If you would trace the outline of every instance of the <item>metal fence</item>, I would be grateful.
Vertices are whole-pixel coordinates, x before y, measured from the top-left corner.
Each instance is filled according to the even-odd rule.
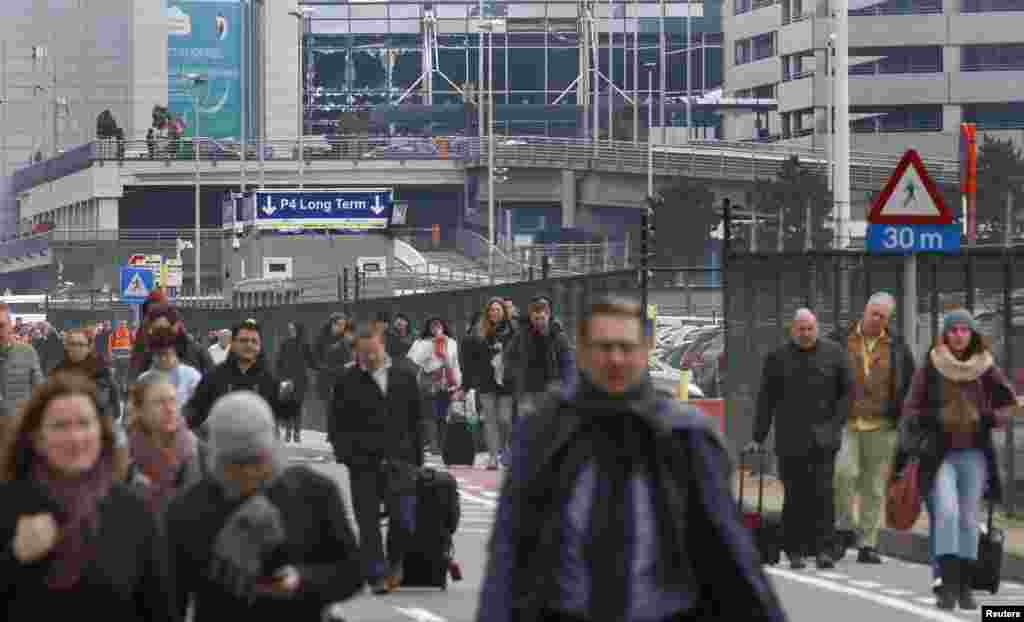
[[[765,355],[785,342],[791,318],[799,307],[809,307],[818,314],[820,334],[826,336],[860,318],[868,297],[881,289],[895,295],[899,305],[891,325],[895,333],[903,327],[904,259],[897,257],[872,256],[861,252],[824,251],[812,253],[768,253],[734,254],[727,258],[723,291],[726,322],[726,363],[723,377],[724,393],[728,398],[729,439],[738,445],[751,439],[756,399]],[[973,308],[982,331],[991,339],[996,359],[1021,391],[1024,387],[1024,340],[1018,333],[1024,329],[1024,279],[1015,276],[1016,265],[1024,265],[1024,247],[1008,248],[976,248],[957,256],[921,256],[918,261],[916,289],[918,296],[916,334],[906,335],[919,362],[936,336],[942,313],[953,307]],[[1018,474],[1017,466],[1024,457],[1024,443],[1012,429],[995,435],[1008,481],[1024,480],[1024,473]],[[1016,499],[1012,494],[1008,503],[1012,506]]]

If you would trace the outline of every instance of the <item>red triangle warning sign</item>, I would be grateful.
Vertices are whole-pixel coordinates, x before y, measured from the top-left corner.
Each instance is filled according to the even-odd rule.
[[[869,224],[913,225],[918,224],[952,224],[954,220],[952,213],[948,210],[936,185],[928,174],[918,153],[913,148],[904,154],[893,174],[873,205],[868,217]]]

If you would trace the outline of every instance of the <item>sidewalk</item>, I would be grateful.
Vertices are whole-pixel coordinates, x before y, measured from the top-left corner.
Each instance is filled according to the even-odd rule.
[[[879,537],[879,552],[884,555],[923,564],[928,563],[928,514],[922,509],[921,517],[910,531],[899,531],[883,527]],[[1005,533],[1004,555],[1002,574],[1003,580],[1024,581],[1024,521],[1007,517],[997,509],[994,519],[994,525],[1003,529]],[[781,482],[767,474],[764,478],[764,510],[766,514],[776,515],[781,512],[783,495]],[[758,475],[751,475],[748,468],[746,474],[744,507],[750,509],[756,508],[758,489]],[[740,474],[738,470],[733,483],[733,494],[738,499]]]

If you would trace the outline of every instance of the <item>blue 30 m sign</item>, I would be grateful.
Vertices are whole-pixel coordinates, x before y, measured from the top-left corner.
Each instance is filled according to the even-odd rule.
[[[887,254],[940,253],[955,254],[960,252],[961,242],[961,228],[958,224],[936,225],[914,225],[870,224],[868,228],[867,245],[869,252],[879,254]]]

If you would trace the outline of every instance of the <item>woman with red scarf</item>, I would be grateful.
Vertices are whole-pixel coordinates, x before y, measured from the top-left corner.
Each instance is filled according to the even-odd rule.
[[[172,622],[173,600],[167,565],[166,549],[155,517],[133,491],[121,483],[126,473],[127,452],[114,446],[113,421],[97,413],[94,384],[82,374],[57,373],[35,391],[0,449],[0,544],[0,620],[65,620],[99,614],[106,620]]]
[[[141,375],[133,387],[130,397],[134,416],[127,432],[133,462],[133,479],[142,484],[142,494],[151,510],[160,514],[177,491],[189,486],[202,478],[203,449],[199,440],[188,428],[179,412],[175,388],[166,373],[154,370]]]

